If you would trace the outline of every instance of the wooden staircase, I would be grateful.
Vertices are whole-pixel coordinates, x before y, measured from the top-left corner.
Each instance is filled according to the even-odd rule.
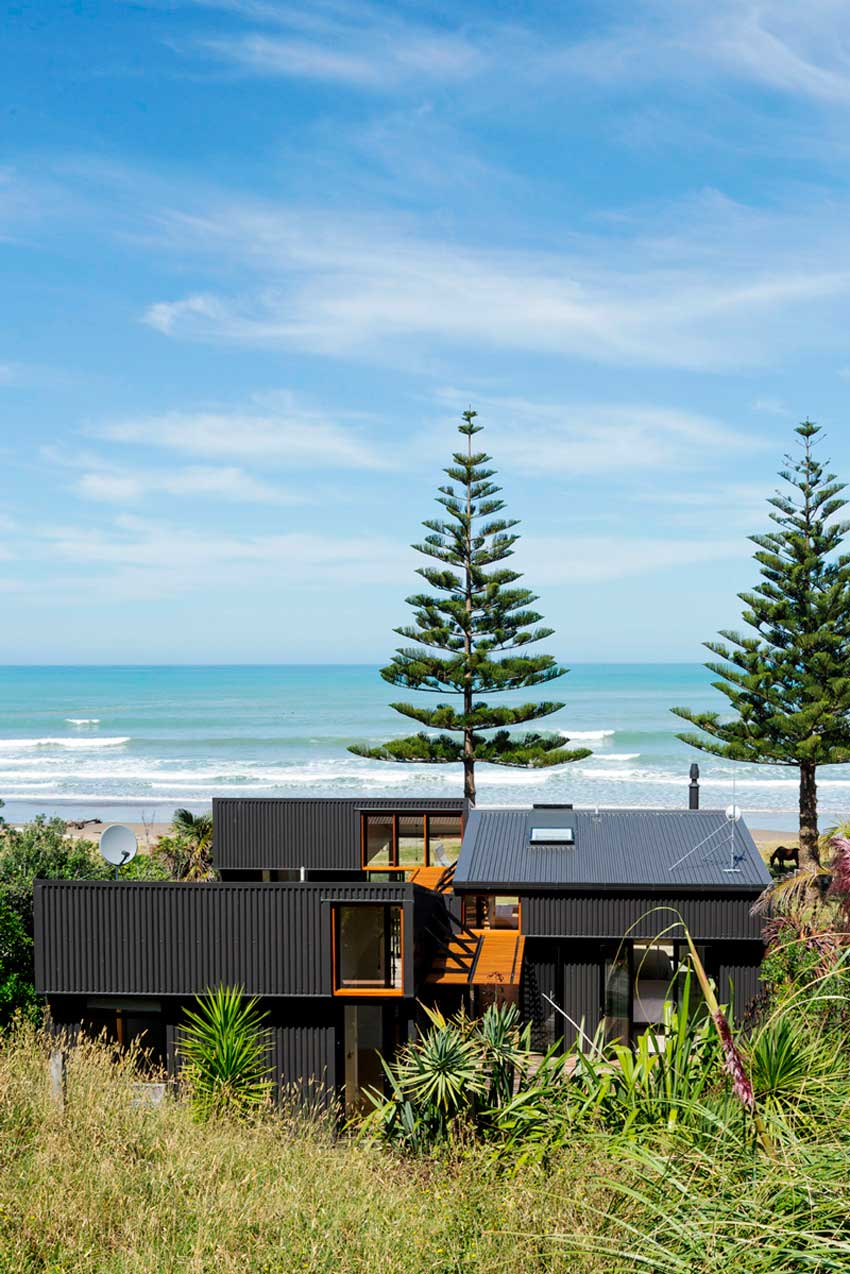
[[[409,882],[418,884],[435,892],[444,893],[451,889],[455,871],[455,863],[445,867],[441,866],[420,867],[411,872],[408,878]]]
[[[479,936],[452,917],[451,920],[456,929],[438,937],[439,946],[435,955],[431,970],[426,979],[429,984],[450,985],[469,985],[479,945]]]
[[[442,939],[430,972],[426,980],[429,984],[444,985],[489,986],[495,985],[518,986],[520,982],[526,937],[515,930],[471,930],[454,921],[458,929]]]

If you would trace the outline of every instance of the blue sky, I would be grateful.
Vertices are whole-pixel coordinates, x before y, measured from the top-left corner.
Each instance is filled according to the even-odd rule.
[[[849,479],[850,301],[850,8],[841,0],[633,0],[629,3],[360,4],[358,0],[24,3],[7,8],[0,54],[0,459],[4,475],[0,522],[0,662],[375,661],[387,655],[416,581],[412,551],[465,405],[476,406],[523,538],[517,557],[558,635],[548,644],[564,661],[700,659],[700,641],[737,618],[736,590],[754,582],[746,534],[765,528],[766,498],[796,422],[807,415],[824,424],[835,467]]]

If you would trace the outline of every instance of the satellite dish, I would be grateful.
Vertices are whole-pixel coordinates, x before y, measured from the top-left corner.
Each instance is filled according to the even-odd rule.
[[[742,810],[737,804],[731,804],[725,808],[725,815],[728,821],[736,822],[740,820],[742,816]]]
[[[104,860],[117,868],[126,864],[137,854],[137,837],[130,827],[118,824],[106,828],[100,836],[100,851]]]

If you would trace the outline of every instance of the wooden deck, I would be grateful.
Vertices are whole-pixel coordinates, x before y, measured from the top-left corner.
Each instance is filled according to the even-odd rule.
[[[472,935],[458,935],[452,938],[438,954],[427,980],[430,984],[483,986],[490,985],[517,986],[520,981],[524,951],[525,937],[514,930],[478,930]]]
[[[470,980],[470,985],[495,985],[516,986],[520,982],[525,941],[524,935],[512,930],[488,930],[481,933],[477,957],[474,964]]]

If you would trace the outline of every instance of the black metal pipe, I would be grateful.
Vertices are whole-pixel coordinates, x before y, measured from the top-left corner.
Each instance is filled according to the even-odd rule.
[[[689,776],[689,810],[699,810],[699,765],[693,762],[690,767]]]

